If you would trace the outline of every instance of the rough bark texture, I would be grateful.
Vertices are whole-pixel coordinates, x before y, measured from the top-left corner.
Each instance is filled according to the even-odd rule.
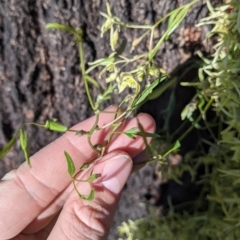
[[[47,119],[56,118],[65,125],[70,126],[86,118],[92,114],[85,94],[79,66],[79,59],[77,49],[71,44],[72,38],[66,34],[58,31],[49,31],[45,29],[45,25],[50,22],[69,24],[82,27],[85,33],[85,41],[84,46],[86,62],[107,56],[110,52],[108,41],[99,37],[99,30],[103,19],[99,16],[99,11],[105,11],[105,1],[97,0],[86,1],[80,0],[27,0],[23,1],[17,0],[3,0],[0,4],[0,135],[0,147],[7,143],[23,122],[43,122]],[[170,71],[182,63],[194,53],[196,49],[209,50],[207,43],[202,41],[207,31],[207,27],[199,31],[193,26],[199,19],[207,15],[207,10],[201,1],[191,9],[187,18],[178,30],[157,54],[157,62],[166,69]],[[124,21],[129,22],[151,24],[171,10],[190,1],[184,0],[121,0],[117,1],[111,0],[110,4],[114,14]],[[151,182],[155,167],[148,166],[131,176],[124,191],[109,239],[116,239],[116,228],[123,220],[139,218],[147,214],[146,209],[139,204],[144,201],[145,190]],[[30,151],[32,154],[59,136],[58,135],[35,127],[28,127],[28,135],[30,140]],[[0,177],[23,162],[23,157],[18,143],[0,163]],[[138,31],[122,31],[128,42],[127,49],[131,43]],[[146,50],[147,42],[144,42],[137,51],[141,52]],[[157,35],[160,36],[164,29],[164,25],[158,29]]]

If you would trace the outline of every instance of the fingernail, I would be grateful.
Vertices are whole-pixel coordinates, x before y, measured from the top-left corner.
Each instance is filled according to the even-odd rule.
[[[105,165],[102,176],[102,183],[105,188],[112,192],[116,194],[120,193],[129,176],[131,172],[132,166],[132,161],[130,157],[126,155],[118,155],[114,157]]]

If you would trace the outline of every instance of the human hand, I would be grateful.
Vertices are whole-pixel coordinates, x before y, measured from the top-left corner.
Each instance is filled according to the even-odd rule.
[[[85,163],[90,162],[96,158],[96,152],[93,151],[88,144],[86,136],[78,137],[68,132],[35,154],[31,158],[31,169],[25,162],[17,169],[6,174],[0,182],[0,240],[10,239],[19,240],[40,240],[47,239],[51,240],[72,239],[107,239],[123,186],[132,170],[132,159],[142,151],[144,150],[145,146],[142,138],[131,139],[122,134],[117,136],[111,143],[106,151],[106,155],[94,162],[94,173],[101,173],[101,177],[97,179],[92,183],[78,183],[77,188],[81,194],[88,195],[93,187],[95,190],[95,196],[93,201],[89,202],[78,197],[67,171],[67,166],[64,154],[64,149],[68,152],[72,158],[77,170]],[[155,124],[152,118],[146,114],[139,114],[137,118],[146,132],[154,132],[155,128]],[[95,133],[92,138],[93,143],[103,143],[107,136],[109,130],[105,129]],[[96,117],[92,117],[72,127],[75,129],[82,129],[87,130],[91,128]],[[113,120],[114,114],[100,114],[99,125],[100,127]],[[127,130],[133,127],[137,126],[137,119],[135,118],[125,123],[123,129]],[[88,170],[82,174],[78,178],[86,179],[90,170]],[[107,111],[113,111],[117,108],[111,107]]]

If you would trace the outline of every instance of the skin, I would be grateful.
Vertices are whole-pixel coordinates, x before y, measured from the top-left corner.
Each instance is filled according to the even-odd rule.
[[[81,194],[88,195],[93,187],[95,190],[95,198],[90,202],[80,199],[75,191],[67,170],[67,164],[63,152],[67,151],[73,159],[76,169],[79,169],[82,164],[89,162],[96,158],[96,154],[90,147],[85,136],[81,137],[77,137],[72,133],[65,133],[64,135],[42,149],[31,157],[31,162],[32,166],[30,169],[25,162],[19,168],[8,173],[4,177],[0,182],[0,239],[28,240],[45,239],[53,240],[70,239],[107,239],[108,235],[123,187],[132,170],[133,163],[132,159],[144,150],[145,146],[141,137],[135,139],[131,139],[122,134],[116,135],[106,151],[106,155],[94,162],[94,173],[101,173],[101,177],[97,179],[92,183],[78,183],[77,188]],[[143,125],[145,132],[155,132],[155,122],[148,114],[140,114],[136,117],[126,122],[123,127],[123,131],[137,126],[137,119]],[[109,128],[95,133],[92,137],[93,144],[103,143],[107,136]],[[73,129],[80,129],[89,130],[94,123],[95,115],[73,127]],[[99,127],[111,122],[115,114],[100,114]],[[89,175],[90,169],[78,176],[78,179],[86,179]],[[114,111],[117,107],[109,107],[107,111]]]

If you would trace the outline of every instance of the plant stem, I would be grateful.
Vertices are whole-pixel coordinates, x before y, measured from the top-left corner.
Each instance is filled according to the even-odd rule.
[[[80,65],[81,69],[84,82],[84,84],[86,92],[88,99],[89,102],[93,111],[95,112],[95,107],[89,90],[88,82],[86,78],[85,65],[84,59],[83,44],[82,42],[79,42],[79,49],[80,61]]]
[[[102,126],[99,130],[105,129],[106,128],[110,126],[114,123],[116,122],[125,116],[126,116],[128,111],[126,111],[120,115],[115,119],[111,122],[106,124],[107,125]]]
[[[99,152],[93,145],[91,141],[91,137],[92,135],[95,131],[98,126],[99,116],[99,110],[96,114],[96,116],[94,124],[89,132],[88,131],[87,138],[88,142],[90,147],[96,152],[99,154]]]
[[[45,125],[43,124],[36,123],[32,122],[34,123],[24,123],[24,125],[28,125],[27,124],[36,126],[45,128]]]
[[[194,125],[200,121],[203,115],[204,114],[205,114],[212,104],[212,103],[214,99],[212,98],[211,98],[202,112],[198,117],[187,130],[186,132],[179,137],[178,141],[180,141],[184,139],[189,133],[190,132],[191,132],[194,127]]]

